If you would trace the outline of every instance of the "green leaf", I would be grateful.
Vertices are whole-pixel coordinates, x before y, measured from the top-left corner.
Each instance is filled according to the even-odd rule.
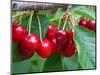
[[[62,71],[63,69],[62,58],[60,54],[54,53],[56,54],[51,55],[53,56],[48,57],[44,65],[43,71],[45,72],[48,71]]]
[[[36,72],[42,72],[43,67],[45,62],[45,59],[42,58],[35,53],[30,59],[22,60],[24,61],[14,62],[12,64],[12,73],[23,73]]]
[[[12,62],[16,62],[21,61],[21,59],[18,54],[18,50],[16,49],[18,49],[18,45],[15,43],[13,43],[12,46]]]
[[[32,64],[32,65],[29,71],[34,72],[42,72],[44,64],[46,60],[46,59],[41,58],[37,53],[35,53],[30,60],[31,60]]]
[[[60,7],[53,15],[51,19],[49,20],[52,21],[59,20],[63,13],[64,13],[62,9]]]
[[[96,46],[95,43],[96,45],[95,32],[89,30],[83,27],[79,27],[77,24],[75,27],[75,39],[77,46],[78,54],[78,58],[79,62],[81,65],[83,69],[94,69],[96,65],[96,56],[95,53],[96,55],[95,51],[96,52],[95,48],[96,50]]]
[[[28,73],[29,71],[29,67],[30,69],[31,64],[30,60],[23,60],[25,61],[15,62],[17,63],[12,63],[12,67],[11,70],[12,68],[12,73]]]
[[[71,57],[64,57],[63,61],[64,65],[64,70],[76,70],[81,69],[81,65],[80,65],[78,60],[78,56],[76,54]]]
[[[88,9],[90,8],[83,7],[85,8],[74,8],[74,10],[73,11],[77,14],[82,16],[83,17],[95,20],[96,19],[95,16],[95,11]]]

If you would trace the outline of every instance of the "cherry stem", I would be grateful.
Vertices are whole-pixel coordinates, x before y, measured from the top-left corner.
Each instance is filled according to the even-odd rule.
[[[22,24],[22,15],[18,18],[20,19],[20,23],[18,24]],[[22,12],[21,11],[21,13],[22,13]]]
[[[28,32],[30,35],[31,29],[32,17],[34,13],[34,11],[32,11],[30,16],[29,23],[29,27],[28,31],[29,30]]]
[[[72,25],[72,29],[74,26],[74,22],[71,15],[70,14],[69,20]]]
[[[65,28],[65,26],[68,20],[68,15],[66,15],[66,20],[65,18],[64,24],[62,30],[66,29]]]
[[[59,20],[58,26],[58,30],[60,27],[61,21],[63,17],[63,15],[62,15]]]
[[[40,37],[41,43],[42,41],[42,36],[41,29],[41,25],[39,15],[37,15],[38,23],[39,27]]]
[[[11,17],[14,18],[21,16],[25,14],[26,16],[26,14],[29,15],[29,11],[24,11],[21,13],[17,13]]]
[[[63,13],[59,20],[58,26],[58,30],[60,27],[61,21],[65,14],[69,14],[66,12],[64,13]]]

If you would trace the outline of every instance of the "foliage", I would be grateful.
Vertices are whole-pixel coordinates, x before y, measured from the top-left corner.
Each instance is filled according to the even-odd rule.
[[[57,53],[54,53],[53,55],[46,59],[44,59],[39,56],[35,53],[30,59],[21,60],[19,56],[18,57],[17,49],[17,45],[14,43],[12,43],[12,72],[15,73],[21,73],[34,72],[38,72],[55,71],[71,70],[88,69],[95,69],[96,67],[96,33],[85,28],[81,27],[78,26],[78,23],[76,23],[76,25],[74,27],[75,33],[74,38],[77,48],[76,53],[71,57],[64,57]],[[48,11],[44,11],[47,13],[39,12],[39,15],[41,24],[42,32],[42,36],[44,39],[47,30],[48,24],[53,23],[57,25],[58,25],[59,19],[64,11],[63,12],[62,8],[61,8],[56,11],[56,12],[52,14],[53,13],[48,13]],[[94,9],[86,8],[90,6],[76,6],[71,8],[71,12],[74,18],[77,17],[83,17],[95,20],[96,19],[95,15],[95,11]],[[29,20],[30,14],[31,13],[27,13],[29,14],[21,15],[21,19],[20,21],[19,16],[14,17],[13,19],[15,19],[19,24],[21,21],[21,25],[24,25],[27,29]],[[33,14],[35,15],[32,18],[32,23],[31,32],[33,32],[39,35],[39,30],[37,18],[37,14]],[[12,17],[16,15],[15,11],[12,11]],[[62,27],[63,23],[63,21],[61,24]]]

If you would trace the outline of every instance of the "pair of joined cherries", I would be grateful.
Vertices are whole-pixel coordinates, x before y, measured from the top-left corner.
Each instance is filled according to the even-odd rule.
[[[81,17],[79,21],[79,26],[82,26],[88,28],[89,30],[96,31],[96,24],[95,20],[86,19]]]

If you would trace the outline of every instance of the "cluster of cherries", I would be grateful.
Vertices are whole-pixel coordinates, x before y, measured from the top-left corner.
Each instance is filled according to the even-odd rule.
[[[73,39],[74,34],[74,30],[72,29],[71,29],[68,31],[62,30],[58,30],[56,26],[57,25],[51,24],[49,24],[48,29],[46,35],[46,37],[42,40],[40,40],[40,38],[37,34],[33,33],[27,33],[27,32],[26,28],[21,25],[18,24],[14,22],[12,26],[12,37],[13,41],[17,43],[18,45],[18,53],[20,57],[24,59],[27,58],[31,57],[35,52],[43,58],[46,58],[50,56],[55,52],[57,52],[64,56],[69,57],[73,55],[75,53],[76,47],[75,43]]]
[[[95,20],[86,19],[81,17],[79,21],[79,25],[87,28],[93,31],[96,31],[96,24]]]

